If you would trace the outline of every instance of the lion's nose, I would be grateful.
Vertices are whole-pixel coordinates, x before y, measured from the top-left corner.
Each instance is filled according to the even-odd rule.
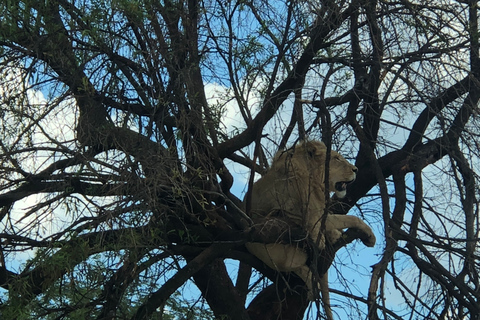
[[[353,167],[352,170],[355,174],[356,173],[358,172],[358,168],[357,167]]]

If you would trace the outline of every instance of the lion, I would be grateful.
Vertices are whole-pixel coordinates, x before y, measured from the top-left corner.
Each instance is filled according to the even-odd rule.
[[[289,150],[280,152],[274,157],[271,167],[264,176],[253,185],[249,215],[257,226],[268,228],[269,221],[280,220],[292,226],[300,226],[321,251],[325,249],[325,243],[334,244],[342,235],[342,230],[348,228],[357,229],[361,235],[362,242],[369,247],[373,247],[376,239],[372,229],[359,218],[354,216],[325,213],[326,200],[325,195],[325,175],[326,153],[327,149],[324,143],[319,141],[305,141]],[[294,272],[307,284],[309,299],[313,300],[312,273],[307,265],[308,257],[307,251],[300,246],[283,241],[279,243],[267,243],[251,242],[246,244],[247,249],[269,267],[280,272]],[[347,186],[355,180],[358,169],[338,153],[332,150],[330,154],[328,188],[339,198],[345,197]],[[327,318],[332,319],[329,305],[327,280],[325,275],[319,282]]]

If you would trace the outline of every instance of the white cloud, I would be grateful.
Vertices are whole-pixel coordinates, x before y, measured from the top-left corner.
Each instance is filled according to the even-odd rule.
[[[57,100],[48,100],[40,90],[33,89],[28,82],[28,77],[24,69],[13,66],[2,66],[0,70],[0,103],[2,107],[2,116],[0,120],[0,128],[2,136],[2,145],[1,154],[12,152],[9,157],[2,156],[2,166],[6,168],[15,165],[9,160],[14,158],[23,171],[33,174],[40,172],[52,163],[64,157],[63,152],[64,148],[74,143],[74,132],[76,107],[73,99],[61,97]],[[12,208],[8,217],[3,219],[0,223],[0,229],[5,232],[33,237],[47,237],[61,230],[67,221],[72,221],[72,217],[68,218],[64,208],[55,204],[36,211],[37,206],[48,199],[46,194],[36,194],[24,198],[16,202]],[[27,249],[21,252],[9,254],[6,258],[8,267],[17,270],[21,264],[34,256],[34,249]],[[2,183],[10,179],[22,179],[21,174],[3,172]],[[13,190],[19,184],[8,189],[3,189],[4,193]],[[58,152],[54,152],[45,148],[58,148]]]
[[[214,83],[205,84],[205,92],[207,99],[207,101],[212,109],[221,110],[221,124],[223,133],[230,135],[237,130],[242,130],[246,128],[245,122],[242,116],[238,105],[230,89],[224,86]]]

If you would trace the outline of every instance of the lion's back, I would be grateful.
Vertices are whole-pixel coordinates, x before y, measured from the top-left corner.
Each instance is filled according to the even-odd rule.
[[[308,212],[323,210],[324,204],[324,194],[323,181],[319,173],[323,172],[322,164],[311,163],[306,145],[303,144],[290,150],[278,153],[273,160],[272,165],[268,172],[253,185],[251,208],[250,214],[254,221],[259,219],[263,219],[271,215],[280,215],[285,216],[296,224],[303,225]]]

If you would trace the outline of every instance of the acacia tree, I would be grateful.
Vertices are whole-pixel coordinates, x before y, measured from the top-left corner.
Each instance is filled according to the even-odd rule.
[[[245,251],[243,244],[256,235],[242,203],[242,192],[251,189],[254,173],[264,174],[271,154],[302,139],[322,139],[357,165],[360,171],[345,200],[331,199],[330,211],[359,215],[377,230],[376,260],[367,276],[368,284],[354,289],[351,281],[332,288],[333,313],[345,312],[349,317],[376,319],[478,319],[480,313],[478,233],[479,159],[478,101],[480,97],[480,69],[477,1],[279,1],[112,1],[4,1],[0,7],[1,123],[0,155],[1,171],[0,218],[2,223],[0,281],[3,293],[0,311],[4,318],[88,318],[109,319],[171,317],[184,306],[178,290],[191,279],[203,295],[191,311],[200,311],[200,318],[261,319],[302,319],[322,317],[322,311],[312,312],[298,279],[277,275]],[[351,258],[339,255],[330,272],[335,274]],[[321,252],[320,268],[323,273],[333,257]],[[225,258],[241,261],[238,268],[228,271]],[[396,291],[396,301],[389,301],[388,291]],[[359,248],[347,247],[347,253]]]

